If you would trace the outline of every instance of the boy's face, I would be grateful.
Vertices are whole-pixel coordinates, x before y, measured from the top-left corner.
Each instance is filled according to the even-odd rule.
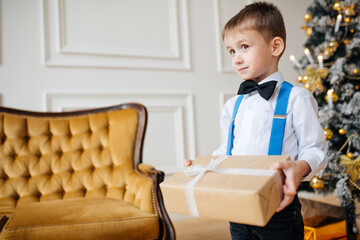
[[[253,80],[258,83],[268,76],[277,71],[278,69],[277,67],[278,57],[273,54],[273,41],[266,41],[262,35],[258,31],[254,30],[244,30],[240,32],[236,30],[228,32],[224,39],[227,49],[232,58],[232,65],[236,73],[241,76],[243,80]]]

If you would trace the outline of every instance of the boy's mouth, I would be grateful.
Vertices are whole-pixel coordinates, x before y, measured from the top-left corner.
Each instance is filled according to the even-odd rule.
[[[239,68],[238,71],[242,71],[247,69],[249,67],[241,67],[243,68]]]

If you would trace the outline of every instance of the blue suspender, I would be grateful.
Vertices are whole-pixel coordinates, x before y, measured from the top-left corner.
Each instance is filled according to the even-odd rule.
[[[272,127],[269,146],[268,155],[281,155],[282,145],[285,127],[286,119],[286,113],[288,102],[289,96],[293,85],[285,81],[284,81],[280,89],[279,95],[277,100],[275,109],[274,114]],[[226,155],[228,156],[232,155],[233,142],[234,132],[234,123],[237,112],[240,104],[243,99],[244,95],[240,95],[237,100],[234,107],[231,124],[230,123],[228,137],[227,150]]]
[[[276,104],[273,120],[271,133],[269,146],[268,155],[281,155],[282,146],[285,127],[286,119],[286,114],[288,103],[289,96],[293,85],[285,81],[284,81],[280,89],[279,95]]]
[[[228,137],[227,150],[226,154],[227,156],[231,156],[232,154],[233,143],[234,125],[236,115],[240,104],[244,97],[244,95],[240,95],[237,100],[235,104],[233,113],[232,118],[232,120],[229,127]]]

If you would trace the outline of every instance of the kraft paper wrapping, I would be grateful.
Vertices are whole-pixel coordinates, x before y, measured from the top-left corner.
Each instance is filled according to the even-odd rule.
[[[275,212],[280,202],[282,194],[282,185],[283,179],[281,171],[275,171],[273,176],[245,175],[243,174],[238,175],[207,171],[195,185],[192,190],[194,194],[198,214],[200,217],[260,226],[265,226]],[[184,172],[178,172],[173,175],[160,184],[167,210],[172,213],[191,215],[189,209],[188,202],[185,191],[187,183],[194,179],[197,176],[186,176]],[[276,162],[290,160],[289,156],[228,156],[218,165],[216,169],[249,169],[249,171],[259,169],[269,170],[271,165]],[[204,155],[195,160],[191,166],[198,165],[207,166],[212,159],[217,159],[218,157]]]

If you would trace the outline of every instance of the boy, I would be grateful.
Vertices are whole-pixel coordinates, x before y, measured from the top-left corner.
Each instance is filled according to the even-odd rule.
[[[262,2],[256,2],[247,6],[226,23],[223,32],[223,40],[232,59],[232,64],[235,72],[241,76],[244,81],[240,86],[238,94],[244,95],[235,118],[233,134],[230,138],[233,146],[228,148],[229,143],[223,143],[212,155],[268,155],[275,107],[277,102],[280,89],[284,82],[283,76],[278,70],[278,62],[285,49],[286,33],[282,15],[277,7],[270,3]],[[292,161],[275,163],[272,168],[282,170],[286,177],[283,188],[284,196],[278,208],[276,213],[265,227],[258,227],[235,223],[230,223],[230,230],[232,238],[237,240],[250,239],[265,239],[290,240],[303,239],[304,228],[301,213],[301,207],[297,195],[297,188],[302,180],[309,180],[320,169],[324,168],[326,164],[324,149],[325,137],[317,117],[317,105],[316,101],[308,90],[288,84],[292,87],[290,92],[286,110],[286,119],[281,150],[281,155],[290,155]],[[238,96],[229,100],[224,106],[220,121],[222,132],[227,140],[234,108]],[[184,159],[184,166],[191,165],[191,160]]]

